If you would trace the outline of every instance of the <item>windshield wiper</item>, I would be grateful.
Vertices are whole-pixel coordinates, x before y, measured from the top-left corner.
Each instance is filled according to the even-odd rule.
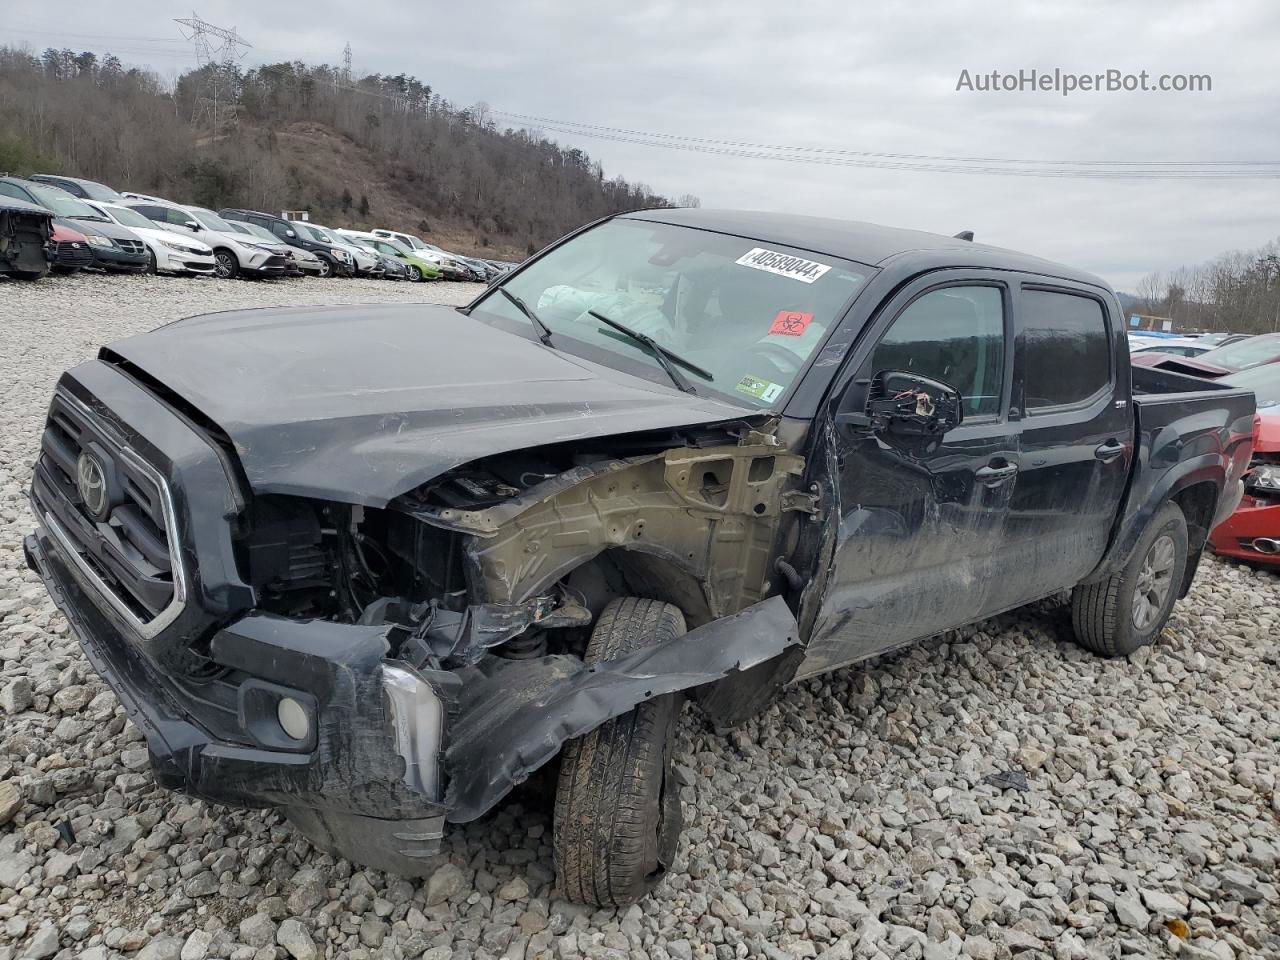
[[[504,287],[499,287],[498,292],[505,296],[515,307],[539,329],[539,339],[544,345],[551,346],[552,330],[527,304],[524,300]]]
[[[663,346],[647,335],[634,330],[593,310],[587,310],[588,314],[639,343],[649,348],[664,370],[679,389],[684,392],[693,394],[697,392],[693,386],[676,368],[674,364],[680,365],[709,381],[714,379],[712,374]]]

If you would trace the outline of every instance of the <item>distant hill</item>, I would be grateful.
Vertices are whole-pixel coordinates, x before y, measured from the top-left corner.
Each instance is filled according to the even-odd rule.
[[[246,71],[211,66],[183,74],[171,88],[149,70],[125,66],[115,56],[49,49],[40,55],[0,46],[0,171],[62,173],[212,207],[239,206],[270,210],[309,210],[314,220],[334,226],[385,226],[414,232],[451,250],[498,258],[519,258],[583,223],[622,210],[673,205],[644,185],[610,177],[587,155],[525,131],[499,129],[483,105],[460,109],[418,79],[404,75],[351,77],[330,66],[283,62]]]

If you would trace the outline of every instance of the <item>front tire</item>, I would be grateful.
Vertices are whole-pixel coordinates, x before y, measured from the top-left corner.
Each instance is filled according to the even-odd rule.
[[[661,880],[674,859],[683,817],[677,789],[671,777],[670,758],[682,699],[679,695],[667,695],[644,703],[564,746],[554,815],[554,851],[559,887],[568,901],[600,907],[625,906],[643,897]],[[588,663],[610,659],[684,633],[684,617],[676,606],[654,600],[623,598],[609,603],[596,624],[585,654]]]
[[[235,279],[239,274],[239,264],[234,254],[230,250],[220,249],[215,251],[215,274],[220,279]]]
[[[422,270],[415,265],[410,264],[408,266],[410,282],[419,282],[423,280]]]
[[[1123,570],[1101,581],[1078,586],[1072,592],[1071,604],[1074,633],[1079,644],[1092,652],[1109,657],[1128,656],[1153,641],[1163,628],[1177,599],[1186,568],[1189,547],[1186,518],[1177,504],[1169,502],[1155,515]]]

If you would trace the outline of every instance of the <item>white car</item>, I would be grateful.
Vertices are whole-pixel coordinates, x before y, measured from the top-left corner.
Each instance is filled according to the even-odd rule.
[[[180,236],[156,224],[131,207],[105,202],[85,200],[87,204],[112,221],[133,231],[145,244],[150,255],[149,273],[197,274],[209,275],[214,273],[216,265],[212,247],[197,238]]]
[[[216,276],[225,279],[239,277],[280,277],[289,269],[290,259],[278,245],[270,245],[238,232],[214,212],[204,208],[179,204],[157,198],[131,199],[125,204],[167,230],[182,235],[195,235],[213,249]]]
[[[325,265],[318,256],[305,249],[281,244],[278,238],[268,230],[256,224],[234,220],[226,221],[238,232],[257,239],[267,245],[283,249],[293,262],[293,264],[301,274],[319,276],[325,274]]]

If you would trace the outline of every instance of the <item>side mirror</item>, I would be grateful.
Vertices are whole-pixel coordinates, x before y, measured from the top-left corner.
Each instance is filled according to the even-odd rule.
[[[199,232],[201,228],[198,222],[194,220],[187,220],[182,225],[193,232]]]
[[[872,378],[866,394],[865,417],[874,431],[905,437],[938,438],[961,423],[963,419],[962,397],[956,389],[944,382],[902,371],[881,371]]]
[[[297,236],[296,232],[291,229],[286,229],[285,233],[287,237],[292,238],[296,238]]]

